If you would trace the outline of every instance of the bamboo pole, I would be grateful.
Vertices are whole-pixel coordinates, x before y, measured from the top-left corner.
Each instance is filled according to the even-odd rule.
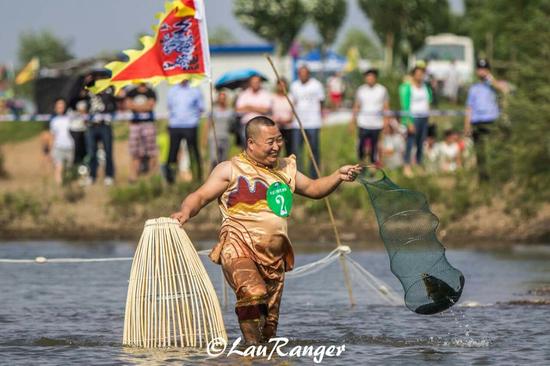
[[[288,102],[297,121],[308,153],[318,177],[320,177],[321,173],[318,165],[315,159],[311,146],[304,129],[301,121],[296,111],[293,103],[289,97],[285,86],[283,84],[283,92]],[[355,306],[355,300],[353,294],[348,268],[345,260],[342,255],[339,256],[343,271],[345,284],[347,288],[351,307]],[[338,229],[335,220],[331,204],[329,198],[325,196],[324,200],[329,216],[337,244],[337,248],[341,246],[341,241]],[[266,57],[275,74],[278,83],[280,80],[280,76],[270,56],[266,54]]]

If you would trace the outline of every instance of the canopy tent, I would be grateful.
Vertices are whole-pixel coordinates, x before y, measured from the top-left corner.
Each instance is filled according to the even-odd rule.
[[[338,54],[332,50],[326,51],[324,55],[322,55],[320,49],[316,49],[311,51],[305,55],[296,59],[296,66],[299,67],[305,65],[313,72],[318,72],[322,71],[327,72],[337,72],[343,70],[347,62],[347,58]]]

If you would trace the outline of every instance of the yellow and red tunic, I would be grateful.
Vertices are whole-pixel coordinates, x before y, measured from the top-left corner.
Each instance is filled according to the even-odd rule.
[[[226,191],[219,197],[218,202],[223,219],[219,237],[219,241],[210,254],[210,259],[219,264],[221,260],[220,256],[224,246],[231,245],[239,257],[248,257],[257,263],[267,267],[273,266],[278,267],[283,259],[285,271],[291,270],[294,265],[294,253],[287,232],[287,219],[276,215],[268,206],[266,198],[267,189],[272,184],[278,181],[287,184],[293,193],[295,189],[296,171],[296,159],[294,154],[287,158],[279,158],[276,165],[272,168],[256,163],[243,152],[231,159],[232,174],[230,182]]]

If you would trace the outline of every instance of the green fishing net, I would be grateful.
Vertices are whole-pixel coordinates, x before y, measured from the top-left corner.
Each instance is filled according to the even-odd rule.
[[[464,284],[464,275],[449,263],[445,255],[445,249],[435,234],[440,220],[431,212],[426,197],[421,193],[400,187],[390,180],[381,169],[374,173],[367,171],[358,179],[367,190],[378,221],[380,235],[388,252],[392,272],[402,284],[405,294],[404,298],[406,306],[411,310],[420,314],[434,314],[447,309],[457,302],[461,295]]]

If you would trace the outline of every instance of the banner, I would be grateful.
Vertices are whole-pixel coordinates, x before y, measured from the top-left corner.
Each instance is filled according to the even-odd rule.
[[[26,83],[32,80],[36,77],[37,72],[39,69],[39,60],[37,57],[33,57],[28,63],[17,75],[15,79],[15,83],[18,85],[21,85]]]
[[[140,40],[144,47],[142,50],[127,50],[122,52],[128,56],[128,61],[122,62],[118,61],[110,63],[105,67],[112,72],[111,78],[97,80],[91,90],[96,93],[100,92],[110,86],[114,86],[116,91],[128,85],[144,82],[155,85],[164,80],[172,84],[178,83],[184,80],[188,80],[195,85],[201,82],[205,78],[210,78],[210,64],[208,40],[204,5],[202,0],[175,0],[165,4],[165,11],[157,16],[159,20],[158,24],[152,28],[156,31],[154,37],[148,36],[142,37]]]

